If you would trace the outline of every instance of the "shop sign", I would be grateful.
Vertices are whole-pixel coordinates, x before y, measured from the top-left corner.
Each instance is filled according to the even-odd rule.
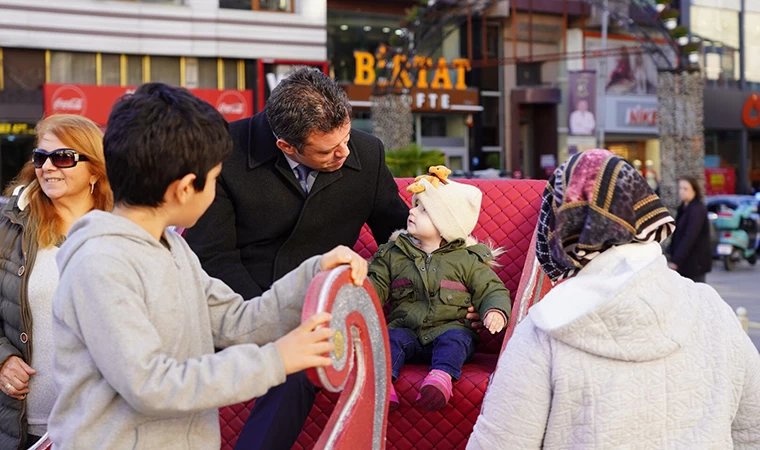
[[[605,131],[611,133],[630,133],[655,135],[658,133],[657,108],[657,98],[654,96],[613,96],[607,95],[605,106],[606,106],[606,124]]]
[[[705,168],[705,194],[709,196],[712,195],[735,195],[735,190],[736,180],[735,169],[731,168]]]
[[[449,90],[466,90],[465,73],[471,69],[469,60],[460,58],[452,60],[450,64],[443,58],[439,58],[434,66],[432,58],[415,56],[410,63],[404,55],[394,55],[392,62],[394,69],[392,78],[398,80],[399,87],[407,88]],[[372,53],[364,51],[355,51],[356,73],[354,84],[360,86],[373,86],[377,80],[376,69],[381,69],[385,67],[386,62],[383,58],[384,51],[380,48],[377,59]],[[417,80],[414,86],[409,74],[409,69],[418,70]],[[432,80],[428,80],[428,72],[434,70]],[[455,69],[455,75],[452,80],[450,69]],[[387,85],[387,82],[379,81],[379,85]]]
[[[629,126],[635,126],[637,127],[642,126],[657,127],[657,108],[646,108],[639,105],[634,106],[636,107],[630,107],[626,109],[625,120],[625,124]]]
[[[34,134],[34,126],[26,123],[16,123],[0,122],[0,134],[8,135],[27,134]]]
[[[408,94],[402,95],[402,100],[408,104],[413,112],[478,112],[484,110],[479,104],[479,95],[476,89],[446,91],[412,88]],[[354,84],[343,86],[351,102],[354,107],[367,107],[371,106],[372,86],[359,86]]]
[[[105,86],[62,84],[45,84],[43,88],[45,114],[64,113],[81,115],[89,118],[100,125],[105,125],[113,105],[124,95],[135,92],[136,87]],[[252,116],[252,90],[240,91],[234,90],[198,89],[189,89],[192,94],[214,106],[224,117],[228,122]]]
[[[760,96],[753,92],[747,99],[742,110],[742,120],[745,126],[749,128],[757,128],[760,124]]]

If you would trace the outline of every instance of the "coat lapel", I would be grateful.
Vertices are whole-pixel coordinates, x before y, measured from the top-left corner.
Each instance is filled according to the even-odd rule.
[[[333,172],[320,172],[318,175],[309,195],[313,195],[330,185],[341,179],[343,175],[342,172],[345,170],[352,170],[361,171],[361,164],[357,154],[357,149],[353,146],[352,141],[349,141],[349,147],[350,153],[342,168]]]
[[[286,181],[286,183],[296,188],[297,192],[299,192],[303,198],[307,195],[301,186],[286,159],[285,155],[280,152],[280,154],[276,161],[275,166],[277,170],[283,177]],[[317,176],[317,181],[319,178]]]

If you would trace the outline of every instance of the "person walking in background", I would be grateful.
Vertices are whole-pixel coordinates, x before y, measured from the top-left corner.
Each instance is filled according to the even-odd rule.
[[[59,274],[55,257],[72,224],[92,209],[110,211],[113,204],[112,194],[106,174],[101,131],[91,120],[75,115],[54,115],[41,120],[36,129],[37,147],[17,178],[9,187],[6,193],[10,198],[0,214],[0,242],[3,262],[0,266],[0,297],[4,300],[0,309],[0,361],[0,388],[4,395],[0,395],[0,449],[24,449],[30,447],[46,433],[49,414],[56,398],[53,374],[52,298],[58,284]]]
[[[712,265],[712,257],[710,247],[710,227],[707,215],[707,211],[699,184],[696,179],[689,177],[681,177],[679,181],[679,196],[682,202],[677,211],[676,230],[671,240],[670,251],[670,267],[678,272],[683,276],[698,282],[706,282],[706,273],[711,271]]]
[[[513,449],[618,448],[759,449],[760,445],[760,356],[733,312],[712,287],[692,281],[669,269],[659,244],[673,232],[674,219],[640,174],[621,158],[605,150],[589,150],[571,158],[554,172],[544,193],[537,233],[536,255],[547,277],[557,283],[516,328],[500,358],[467,449]]]

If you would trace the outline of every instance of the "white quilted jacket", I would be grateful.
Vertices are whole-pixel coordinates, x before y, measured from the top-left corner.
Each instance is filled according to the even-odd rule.
[[[630,244],[605,251],[573,278],[555,287],[520,323],[500,360],[467,449],[753,449],[760,450],[760,357],[731,309],[709,285],[692,283],[668,268],[658,244]]]

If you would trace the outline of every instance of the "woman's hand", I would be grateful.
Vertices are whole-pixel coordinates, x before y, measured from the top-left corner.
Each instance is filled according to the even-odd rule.
[[[678,266],[674,263],[670,262],[669,264],[668,262],[668,267],[673,270],[678,270]]]
[[[352,250],[345,246],[339,246],[328,252],[323,255],[320,265],[320,270],[329,270],[342,265],[350,265],[351,269],[351,276],[355,285],[360,286],[363,284],[368,272],[368,264],[366,260]]]
[[[29,391],[28,384],[31,376],[37,373],[20,358],[16,356],[11,356],[5,361],[0,369],[0,390],[9,396],[18,400],[23,400]]]

